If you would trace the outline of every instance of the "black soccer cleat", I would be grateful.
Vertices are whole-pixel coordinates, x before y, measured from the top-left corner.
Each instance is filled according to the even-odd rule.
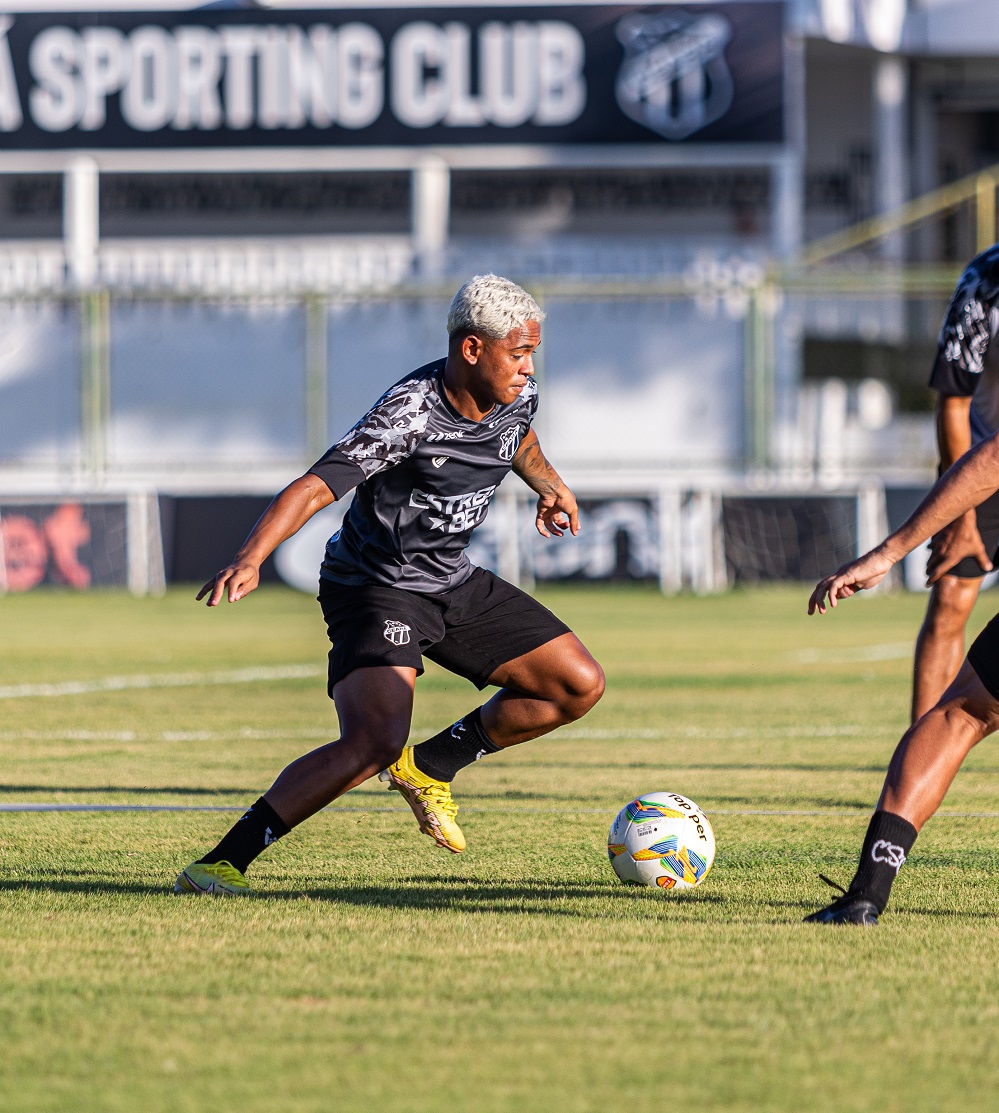
[[[843,894],[828,906],[806,917],[803,922],[840,925],[849,924],[876,926],[878,922],[879,911],[876,905],[868,899],[851,894],[840,885],[823,874],[819,874],[819,878],[831,887]]]
[[[828,906],[806,917],[803,922],[840,925],[851,924],[877,926],[879,913],[876,905],[871,901],[861,897],[856,897],[846,894]]]

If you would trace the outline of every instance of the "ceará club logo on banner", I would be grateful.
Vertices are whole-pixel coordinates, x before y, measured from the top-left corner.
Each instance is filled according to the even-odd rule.
[[[486,23],[475,31],[460,20],[437,24],[418,20],[402,25],[387,41],[377,29],[360,21],[309,26],[235,23],[216,27],[143,25],[129,31],[110,26],[48,26],[35,35],[28,47],[29,88],[19,89],[9,43],[13,17],[0,16],[0,131],[17,132],[28,119],[44,132],[99,131],[106,125],[108,99],[116,96],[125,125],[141,133],[162,129],[193,130],[294,129],[303,127],[360,129],[371,126],[387,107],[399,123],[415,129],[437,126],[470,127],[564,126],[578,119],[586,107],[585,50],[581,33],[568,22],[549,20]]]

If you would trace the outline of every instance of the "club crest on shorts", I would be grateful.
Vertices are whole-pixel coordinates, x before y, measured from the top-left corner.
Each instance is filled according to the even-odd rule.
[[[404,645],[410,643],[410,626],[398,620],[387,619],[385,623],[383,634],[385,639],[398,646]]]
[[[501,434],[501,440],[499,452],[499,459],[506,461],[511,461],[514,457],[519,446],[520,434],[519,426],[515,426],[505,429]]]

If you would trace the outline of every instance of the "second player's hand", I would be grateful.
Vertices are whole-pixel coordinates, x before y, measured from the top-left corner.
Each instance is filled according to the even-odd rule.
[[[832,575],[821,580],[817,585],[809,599],[808,615],[826,613],[826,597],[831,607],[836,607],[838,600],[850,597],[859,591],[871,589],[881,582],[886,574],[893,566],[894,562],[876,549],[857,559],[845,564]]]
[[[209,595],[206,605],[213,608],[221,602],[223,595],[227,595],[228,601],[233,604],[257,588],[259,584],[259,567],[250,563],[236,563],[220,571],[203,586],[196,596],[197,602]]]
[[[963,515],[934,536],[930,541],[931,554],[927,564],[927,585],[931,586],[936,583],[962,560],[972,556],[985,571],[992,571],[992,563],[978,529],[976,516],[973,510]]]
[[[536,528],[541,535],[546,538],[563,536],[567,528],[574,537],[579,531],[578,508],[575,497],[567,487],[562,486],[559,490],[539,496],[536,520]]]

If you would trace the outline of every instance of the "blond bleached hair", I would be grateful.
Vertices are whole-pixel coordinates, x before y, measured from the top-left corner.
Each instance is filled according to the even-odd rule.
[[[477,334],[482,334],[496,340],[503,339],[513,330],[522,326],[528,321],[544,322],[546,314],[528,292],[511,280],[492,274],[473,276],[463,284],[456,294],[448,310],[447,327],[449,337]]]

